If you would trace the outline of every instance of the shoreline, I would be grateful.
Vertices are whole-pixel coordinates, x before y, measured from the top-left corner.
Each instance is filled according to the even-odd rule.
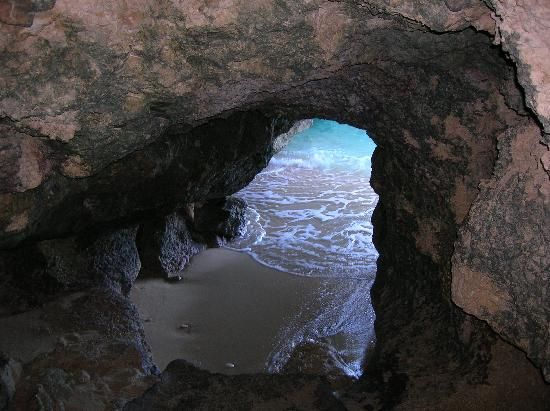
[[[375,316],[370,301],[371,280],[338,277],[332,278],[300,276],[264,266],[247,253],[223,248],[210,248],[194,256],[181,281],[175,283],[159,278],[138,278],[130,294],[131,301],[137,306],[154,359],[159,368],[164,369],[169,362],[175,359],[184,359],[198,367],[212,372],[232,375],[246,373],[268,373],[281,371],[297,345],[302,343],[327,344],[343,359],[341,371],[349,376],[359,377],[365,368],[366,349],[373,346],[375,338],[373,325]]]
[[[143,320],[147,340],[151,347],[156,364],[163,370],[171,360],[181,358],[209,371],[227,374],[254,373],[266,372],[268,357],[275,347],[282,330],[302,311],[304,302],[310,303],[316,301],[316,296],[324,287],[328,280],[312,277],[302,277],[264,266],[245,253],[223,248],[205,250],[193,258],[183,277],[182,281],[175,283],[158,278],[138,278],[130,295]]]

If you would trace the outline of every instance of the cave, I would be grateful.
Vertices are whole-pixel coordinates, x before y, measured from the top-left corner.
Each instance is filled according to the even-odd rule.
[[[143,1],[136,3],[82,0],[77,2],[12,0],[0,4],[0,409],[339,409],[546,410],[550,401],[550,270],[550,201],[549,6],[535,0],[394,1],[370,0],[325,1],[242,0]],[[248,184],[273,156],[275,139],[303,118],[326,118],[367,130],[377,146],[372,162],[372,186],[380,198],[373,215],[374,242],[379,254],[376,279],[371,292],[377,341],[368,369],[355,384],[334,387],[326,377],[304,373],[224,376],[203,371],[179,359],[160,370],[153,362],[140,317],[128,297],[137,276],[161,269],[170,280],[185,275],[185,265],[197,249],[231,233],[229,196]]]
[[[345,381],[360,377],[367,366],[366,359],[375,342],[374,329],[374,312],[370,298],[370,290],[376,274],[377,253],[372,242],[372,214],[378,198],[370,185],[371,159],[375,146],[364,130],[323,119],[300,120],[287,132],[277,137],[274,143],[275,153],[268,164],[247,186],[228,198],[225,208],[231,215],[217,221],[231,222],[231,230],[210,230],[225,233],[224,239],[215,234],[206,238],[211,248],[197,246],[185,269],[173,273],[180,281],[167,281],[158,275],[162,268],[151,266],[150,276],[141,275],[132,286],[130,297],[144,321],[144,331],[156,365],[163,370],[172,360],[180,358],[210,372],[231,375],[239,374],[307,372]],[[201,217],[199,213],[192,225],[195,238],[200,242]],[[144,241],[151,237],[149,233],[144,233]],[[173,252],[176,257],[186,253]],[[164,268],[170,267],[165,258]]]

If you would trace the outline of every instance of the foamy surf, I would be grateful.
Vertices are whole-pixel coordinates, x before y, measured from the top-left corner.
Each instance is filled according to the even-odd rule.
[[[373,325],[374,315],[370,300],[370,290],[376,271],[377,253],[372,243],[372,214],[378,198],[370,186],[371,158],[375,145],[364,131],[331,121],[315,119],[311,128],[296,135],[288,145],[272,159],[266,169],[255,178],[251,184],[236,194],[248,202],[246,229],[242,237],[229,244],[228,248],[245,252],[263,265],[296,275],[322,278],[327,280],[323,291],[318,293],[315,305],[304,301],[303,307],[280,333],[267,364],[268,370],[276,372],[288,358],[294,346],[304,341],[327,339],[346,361],[345,372],[356,377],[361,373],[365,349],[374,339]],[[312,312],[311,307],[321,307]]]
[[[227,246],[232,249],[247,252],[257,261],[267,266],[298,275],[332,278],[337,277],[366,278],[373,275],[378,254],[372,244],[372,230],[371,217],[378,198],[369,184],[370,174],[370,158],[374,149],[374,144],[364,131],[325,120],[314,120],[312,127],[296,135],[287,147],[272,159],[267,168],[255,178],[251,184],[237,194],[248,202],[247,225],[243,236]]]

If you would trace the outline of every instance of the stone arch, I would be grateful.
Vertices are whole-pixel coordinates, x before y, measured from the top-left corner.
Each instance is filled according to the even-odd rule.
[[[0,109],[1,148],[0,189],[0,248],[33,247],[39,241],[75,235],[129,221],[137,221],[152,210],[168,211],[193,201],[226,196],[248,182],[270,157],[272,140],[296,119],[318,116],[366,128],[378,146],[373,162],[373,184],[381,199],[375,215],[375,241],[380,254],[378,278],[372,293],[377,314],[378,364],[380,372],[399,382],[409,375],[407,391],[413,392],[422,368],[455,375],[471,373],[473,381],[482,381],[497,337],[485,323],[467,315],[453,303],[488,323],[494,331],[525,351],[548,379],[548,306],[545,291],[548,261],[548,170],[546,90],[529,74],[534,66],[546,74],[546,64],[537,64],[544,55],[530,52],[518,38],[530,37],[515,20],[522,14],[498,1],[487,2],[496,10],[499,48],[492,44],[493,21],[485,1],[449,5],[421,2],[386,5],[379,2],[232,2],[228,8],[211,2],[196,9],[186,3],[148,4],[152,15],[95,2],[105,13],[86,14],[64,2],[48,3],[49,10],[26,8],[16,1],[24,15],[15,22],[0,8],[2,43]],[[508,50],[519,67],[518,74],[501,50]],[[521,238],[510,239],[519,228]],[[521,228],[512,219],[521,216]]]

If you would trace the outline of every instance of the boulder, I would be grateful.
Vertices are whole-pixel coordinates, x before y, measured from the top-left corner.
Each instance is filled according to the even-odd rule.
[[[242,234],[246,224],[245,213],[247,205],[244,200],[234,196],[231,196],[226,198],[211,200],[195,205],[194,209],[193,230],[197,234],[210,246],[218,246]]]
[[[206,247],[192,239],[192,234],[188,227],[188,223],[182,214],[178,212],[174,212],[168,215],[144,222],[141,227],[138,242],[143,269],[144,274],[160,274],[166,278],[176,278],[182,275],[192,256],[197,254]]]

